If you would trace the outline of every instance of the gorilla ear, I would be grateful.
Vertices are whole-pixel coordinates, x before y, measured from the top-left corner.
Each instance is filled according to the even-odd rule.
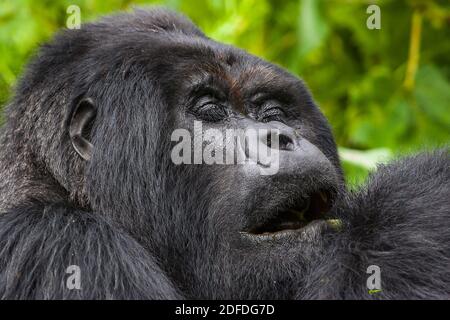
[[[87,98],[80,101],[73,112],[69,125],[69,133],[72,145],[77,153],[85,160],[89,161],[91,159],[93,148],[93,146],[89,140],[89,135],[91,127],[96,115],[96,111],[94,103],[92,99]]]

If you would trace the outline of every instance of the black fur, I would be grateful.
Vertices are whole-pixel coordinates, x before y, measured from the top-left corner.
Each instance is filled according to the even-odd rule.
[[[299,291],[299,298],[368,299],[372,298],[385,299],[450,299],[450,208],[448,195],[450,194],[450,164],[449,151],[426,153],[400,160],[388,165],[379,167],[378,171],[371,175],[366,185],[360,190],[352,194],[344,195],[336,206],[336,213],[344,222],[343,231],[329,238],[329,246],[323,258],[306,278],[309,283]],[[381,268],[382,291],[372,296],[367,294],[366,281],[367,277],[366,270],[369,265],[377,265]]]
[[[365,284],[367,265],[376,264],[382,268],[383,291],[376,296],[383,298],[450,298],[449,202],[449,157],[447,151],[410,158],[382,168],[372,176],[364,190],[349,195],[342,187],[342,174],[334,141],[328,123],[314,103],[304,84],[286,71],[235,48],[211,41],[186,18],[168,11],[155,9],[117,16],[82,26],[81,30],[66,30],[42,48],[22,79],[7,112],[7,119],[0,138],[0,297],[4,299],[80,299],[269,298],[278,299],[301,298],[369,298]],[[190,86],[209,74],[217,77],[231,104],[252,117],[244,102],[252,90],[259,89],[271,93],[289,108],[287,123],[294,127],[326,157],[326,161],[301,164],[272,177],[246,176],[234,166],[174,165],[170,158],[171,147],[170,134],[176,128],[190,128],[194,116],[184,109],[190,102]],[[340,194],[330,215],[341,218],[344,228],[339,232],[328,230],[272,243],[256,244],[241,237],[240,232],[246,226],[266,218],[272,211],[259,208],[277,208],[284,203],[291,203],[320,189]],[[95,148],[91,161],[83,161],[72,147],[67,127],[77,103],[87,96],[96,102],[97,116],[88,133]],[[77,264],[81,270],[81,291],[66,288],[66,267]],[[234,125],[229,121],[221,124],[222,128]]]
[[[11,299],[113,299],[173,299],[181,297],[161,271],[154,260],[141,245],[128,235],[112,225],[101,216],[69,207],[65,204],[46,204],[31,201],[31,203],[2,214],[0,221],[1,238],[0,265],[0,297]],[[78,265],[82,271],[82,286],[80,290],[68,290],[65,284],[71,272],[66,273],[66,268],[71,265]]]

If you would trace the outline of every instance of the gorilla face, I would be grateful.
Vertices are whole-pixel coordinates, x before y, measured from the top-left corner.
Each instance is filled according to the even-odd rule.
[[[192,180],[202,174],[207,175],[211,185],[207,189],[199,188],[202,197],[207,193],[210,201],[205,208],[194,208],[195,212],[204,211],[215,214],[216,223],[231,221],[229,238],[239,237],[259,246],[278,240],[285,242],[286,237],[311,242],[311,237],[323,225],[317,222],[303,229],[308,223],[321,217],[329,208],[339,181],[336,152],[326,121],[314,104],[306,89],[298,79],[278,68],[242,51],[207,40],[203,42],[199,54],[199,43],[195,43],[188,55],[196,59],[172,59],[173,64],[167,76],[173,84],[165,94],[168,99],[169,109],[173,110],[174,127],[187,129],[192,137],[201,135],[205,136],[205,131],[213,129],[225,138],[218,141],[211,139],[214,148],[241,151],[246,161],[256,157],[248,149],[254,141],[250,142],[246,149],[227,137],[227,130],[255,130],[260,148],[272,149],[265,138],[275,129],[279,143],[279,161],[277,170],[267,175],[260,169],[265,166],[257,159],[233,165],[206,165],[202,163],[192,168],[183,167],[184,172],[177,172],[177,176],[185,176],[187,172],[192,172]],[[201,121],[201,128],[195,128],[195,121]],[[304,212],[304,218],[299,220],[298,212]],[[190,150],[193,155],[197,150]],[[229,228],[220,230],[226,232]]]
[[[323,234],[329,231],[324,219],[342,182],[342,176],[334,141],[326,120],[315,105],[308,91],[300,80],[280,68],[238,49],[217,43],[199,34],[179,32],[129,32],[117,29],[115,34],[105,36],[103,47],[91,50],[81,69],[90,71],[81,78],[77,96],[85,97],[71,116],[70,128],[73,146],[82,157],[89,160],[86,164],[86,196],[93,210],[110,215],[157,257],[165,270],[189,297],[248,298],[274,298],[274,292],[282,299],[298,289],[294,274],[302,272],[314,255],[321,250]],[[211,129],[226,136],[227,130],[255,130],[259,149],[274,149],[267,137],[273,132],[279,142],[278,166],[275,174],[260,174],[265,164],[252,156],[251,143],[241,148],[229,139],[212,140],[211,145],[220,148],[230,148],[241,154],[246,161],[239,164],[175,164],[170,155],[177,142],[171,139],[172,132],[183,128],[193,139]],[[98,32],[93,26],[85,32]],[[201,129],[196,128],[196,121],[201,122]],[[197,152],[192,144],[190,152]]]
[[[209,257],[214,257],[211,271],[201,274],[222,283],[219,287],[230,286],[224,292],[236,296],[242,293],[241,280],[248,282],[255,273],[261,278],[252,280],[255,292],[268,286],[268,282],[274,283],[277,287],[293,281],[289,275],[290,271],[300,272],[301,268],[298,264],[309,258],[313,252],[320,251],[322,233],[327,226],[323,218],[329,209],[340,180],[337,156],[328,126],[303,85],[298,79],[274,66],[236,49],[205,41],[203,53],[193,61],[176,64],[171,74],[183,75],[176,85],[176,98],[169,103],[176,111],[176,125],[188,129],[194,136],[193,121],[202,121],[202,131],[213,128],[223,133],[227,129],[261,129],[263,136],[274,129],[278,129],[279,149],[279,167],[275,175],[263,175],[259,169],[263,164],[251,161],[236,165],[201,165],[190,168],[184,167],[178,176],[190,176],[190,182],[199,178],[209,183],[195,189],[198,194],[194,195],[192,212],[200,215],[205,224],[204,233],[198,235],[205,246],[202,251]],[[218,143],[229,147],[230,140]],[[192,224],[190,217],[186,217],[185,224]],[[194,229],[199,225],[194,223],[192,232],[202,232]],[[184,193],[192,190],[188,188],[178,191]],[[244,152],[246,158],[252,158],[251,154]],[[264,141],[260,146],[270,148]],[[199,257],[199,261],[205,261],[205,257]],[[192,270],[202,269],[197,265]],[[193,256],[199,248],[194,248]],[[184,69],[183,64],[190,68]]]

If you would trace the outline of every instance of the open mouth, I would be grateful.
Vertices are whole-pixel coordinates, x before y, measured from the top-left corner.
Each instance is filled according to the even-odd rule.
[[[273,216],[262,223],[248,229],[245,233],[249,235],[266,237],[270,238],[278,235],[290,233],[292,231],[303,230],[311,226],[317,226],[325,222],[332,227],[338,227],[340,222],[338,220],[334,219],[325,220],[327,212],[331,209],[333,201],[333,193],[329,191],[317,191],[305,198],[299,200],[293,205],[286,208],[279,209]]]

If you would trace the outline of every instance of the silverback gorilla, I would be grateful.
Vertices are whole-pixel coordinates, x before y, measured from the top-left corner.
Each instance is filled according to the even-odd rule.
[[[61,33],[49,44],[44,45],[25,73],[8,108],[0,144],[0,298],[7,299],[348,299],[450,298],[450,162],[448,149],[413,156],[379,168],[359,192],[346,191],[334,140],[329,126],[302,82],[284,70],[236,48],[212,41],[187,19],[163,8],[114,16]],[[192,132],[194,120],[202,121],[204,128],[279,128],[280,168],[276,175],[261,175],[254,169],[263,164],[241,165],[175,165],[171,159],[171,132],[180,127]],[[371,295],[367,288],[368,268],[373,264],[381,270],[381,291]],[[67,269],[76,265],[80,272],[80,288],[67,287]]]

